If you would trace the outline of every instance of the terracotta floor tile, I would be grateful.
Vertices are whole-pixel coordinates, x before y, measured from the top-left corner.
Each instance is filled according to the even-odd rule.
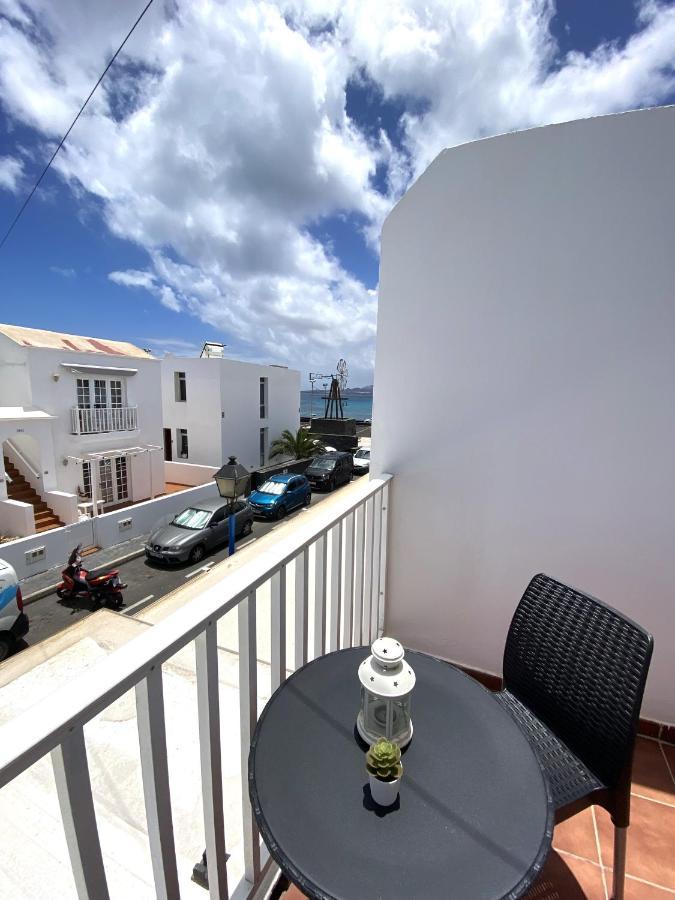
[[[628,834],[627,849],[627,874],[636,876],[657,885],[675,890],[675,808],[633,796],[631,800],[631,823]],[[613,859],[613,828],[610,817],[604,810],[596,807],[595,811],[600,840],[602,861],[605,866],[611,867]]]
[[[592,811],[589,807],[575,816],[561,823],[555,827],[553,842],[554,848],[579,856],[596,863],[600,862],[598,855],[593,822]]]
[[[577,859],[561,852],[553,851],[549,857],[541,876],[526,896],[525,900],[605,900],[605,895],[601,870],[599,866],[587,861]]]
[[[290,885],[288,889],[283,893],[281,900],[306,900],[305,895],[294,885]]]
[[[625,885],[625,900],[673,900],[674,895],[668,891],[654,886],[648,885],[627,877]],[[611,891],[611,872],[608,870],[606,874],[608,886]]]
[[[668,744],[662,743],[661,745],[669,763],[671,776],[675,778],[675,746]]]
[[[639,737],[636,743],[633,765],[632,788],[635,793],[675,805],[675,783],[672,778],[658,742]]]

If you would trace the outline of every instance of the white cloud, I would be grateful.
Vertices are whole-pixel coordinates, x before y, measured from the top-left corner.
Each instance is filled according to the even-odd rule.
[[[75,191],[98,198],[110,231],[148,250],[148,269],[110,272],[116,284],[147,290],[171,311],[197,316],[246,355],[322,370],[344,355],[357,381],[371,380],[377,299],[308,228],[325,217],[357,213],[372,245],[376,247],[382,220],[405,187],[443,148],[492,133],[660,102],[675,89],[672,62],[675,46],[675,7],[643,2],[638,32],[622,46],[605,45],[587,57],[577,53],[560,60],[549,29],[555,6],[548,0],[322,0],[161,2],[157,0],[74,131],[55,166]],[[49,142],[62,133],[137,12],[136,0],[97,5],[95,17],[83,0],[0,0],[0,102],[11,118],[36,128]],[[398,143],[350,118],[346,111],[346,84],[363,72],[386,97],[405,100]],[[387,196],[374,187],[377,167],[387,167]],[[29,12],[41,28],[30,27]]]
[[[113,271],[108,274],[108,278],[115,283],[127,287],[136,287],[145,288],[151,291],[155,286],[155,278],[151,273],[138,270],[127,270],[125,271]]]
[[[0,189],[4,188],[9,191],[14,192],[18,189],[23,169],[23,165],[21,160],[8,156],[0,156]]]
[[[77,274],[74,268],[55,266],[50,266],[50,271],[60,275],[66,278],[74,278]]]

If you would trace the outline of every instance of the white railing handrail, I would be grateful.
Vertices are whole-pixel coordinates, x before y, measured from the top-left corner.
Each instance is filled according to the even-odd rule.
[[[35,479],[41,479],[41,474],[30,461],[26,458],[25,454],[21,451],[11,439],[7,439],[6,443],[12,451],[21,461]]]
[[[358,483],[361,489],[346,491],[344,497],[337,495],[289,528],[280,530],[278,539],[266,549],[257,553],[235,570],[228,572],[222,581],[205,590],[199,598],[192,601],[90,668],[85,679],[66,684],[35,705],[0,727],[0,788],[59,745],[76,726],[84,724],[149,675],[150,671],[170,658],[209,626],[236,606],[266,581],[387,485],[393,476],[384,475]]]

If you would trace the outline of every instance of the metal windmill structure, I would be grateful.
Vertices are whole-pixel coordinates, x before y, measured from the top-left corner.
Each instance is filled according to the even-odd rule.
[[[323,398],[326,402],[324,418],[329,419],[344,419],[344,411],[343,404],[347,402],[342,397],[342,392],[346,386],[348,378],[348,367],[346,361],[342,358],[338,360],[335,373],[328,375],[317,373],[310,373],[309,377],[313,390],[314,381],[331,378],[328,394]]]

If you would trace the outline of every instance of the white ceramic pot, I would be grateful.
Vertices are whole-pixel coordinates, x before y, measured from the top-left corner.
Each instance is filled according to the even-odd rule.
[[[374,802],[383,807],[391,806],[396,800],[399,793],[399,788],[401,780],[400,778],[389,781],[383,781],[369,773],[369,780],[371,795]]]

